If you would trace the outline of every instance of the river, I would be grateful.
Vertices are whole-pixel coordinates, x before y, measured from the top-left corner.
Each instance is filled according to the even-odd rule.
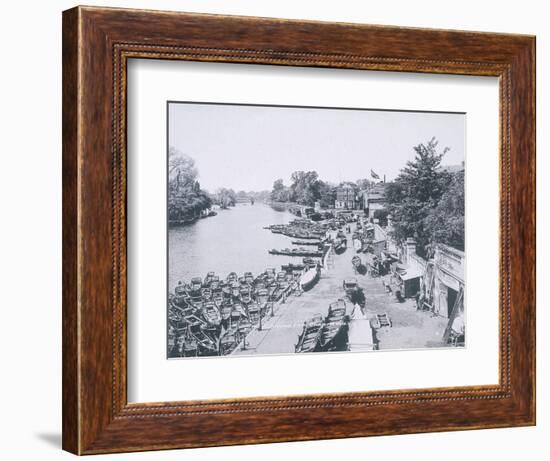
[[[267,250],[274,248],[292,248],[291,239],[280,234],[274,234],[263,227],[273,224],[285,224],[296,217],[286,210],[280,211],[268,205],[257,202],[255,205],[241,204],[226,210],[217,209],[217,216],[201,219],[190,225],[169,228],[168,234],[169,250],[168,254],[169,264],[169,278],[168,287],[171,292],[179,280],[188,281],[193,277],[205,277],[209,271],[213,271],[223,279],[231,272],[236,272],[239,276],[248,271],[257,275],[270,266],[280,270],[280,265],[291,261],[300,262],[299,258],[270,255]]]

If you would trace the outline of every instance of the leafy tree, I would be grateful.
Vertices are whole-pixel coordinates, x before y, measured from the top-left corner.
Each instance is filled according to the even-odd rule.
[[[235,206],[237,201],[237,196],[236,192],[232,189],[225,188],[221,188],[216,191],[214,198],[215,203],[219,205],[223,208],[226,208],[230,206]]]
[[[325,208],[329,208],[334,207],[336,198],[336,190],[334,186],[324,181],[319,180],[319,186],[320,203],[321,207]]]
[[[373,182],[372,180],[365,178],[361,178],[363,179],[359,179],[355,182],[356,184],[360,190],[364,190],[368,189],[372,186]]]
[[[196,180],[198,176],[198,171],[195,165],[195,161],[190,157],[180,152],[175,147],[170,147],[169,152],[169,163],[168,167],[169,177],[175,181],[173,185],[180,187],[187,187],[192,185]]]
[[[242,190],[241,190],[236,193],[236,195],[237,199],[242,202],[244,201],[248,201],[249,197],[249,195],[246,191]]]
[[[374,219],[378,219],[381,226],[387,226],[387,217],[389,213],[388,210],[384,209],[379,209],[374,211],[373,216]]]
[[[283,179],[276,179],[278,180],[274,181],[273,186],[271,193],[271,200],[279,202],[281,201],[282,195],[286,188],[284,185],[284,183]]]
[[[438,141],[433,137],[428,143],[419,145],[414,147],[415,159],[408,162],[394,182],[386,185],[386,199],[388,203],[388,210],[391,214],[393,219],[393,237],[398,243],[402,243],[409,237],[414,237],[417,242],[417,250],[420,255],[427,256],[433,242],[430,227],[427,222],[427,218],[433,209],[437,207],[443,195],[448,189],[452,179],[451,174],[441,168],[441,160],[449,149],[447,148],[440,152],[437,151]]]
[[[430,250],[436,243],[444,243],[460,250],[464,251],[465,235],[465,219],[464,172],[460,171],[453,174],[448,190],[444,192],[437,206],[431,210],[425,220],[426,227],[429,231]]]
[[[200,184],[197,180],[198,172],[193,159],[171,147],[169,151],[168,173],[169,177],[168,182],[168,213],[169,221],[176,222],[198,217],[203,211],[208,209],[212,206],[212,201],[209,195],[200,188]]]
[[[313,206],[315,202],[320,199],[319,183],[318,174],[316,171],[297,171],[291,174],[292,183],[290,188],[296,202],[303,205]]]
[[[283,179],[277,179],[273,184],[273,188],[270,195],[271,200],[275,202],[288,202],[293,201],[292,192],[288,187],[284,185]]]

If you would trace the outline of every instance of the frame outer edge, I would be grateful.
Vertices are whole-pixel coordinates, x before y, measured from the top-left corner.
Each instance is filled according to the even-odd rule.
[[[516,118],[512,133],[516,138],[512,143],[516,150],[513,178],[522,178],[516,182],[517,208],[513,206],[519,212],[518,221],[518,231],[512,240],[518,245],[514,255],[523,267],[522,271],[512,271],[513,283],[522,286],[523,298],[515,301],[524,313],[523,317],[517,316],[521,322],[521,331],[524,335],[521,339],[516,335],[516,341],[520,341],[524,354],[517,358],[518,362],[516,366],[526,371],[522,374],[517,390],[520,395],[520,411],[526,425],[536,425],[536,222],[536,37],[530,37],[525,46],[514,62],[515,80],[513,113]]]
[[[79,314],[78,289],[79,283],[78,230],[79,150],[78,146],[79,132],[79,47],[80,35],[79,31],[80,13],[78,7],[63,12],[62,17],[62,262],[62,400],[62,449],[75,454],[80,454],[80,399],[78,318]]]
[[[105,67],[112,69],[111,55],[107,55],[122,33],[132,34],[120,23],[129,10],[111,10],[77,7],[63,13],[63,449],[76,454],[84,454],[285,441],[433,431],[439,430],[431,426],[388,427],[383,431],[356,430],[345,435],[321,432],[313,424],[307,433],[289,434],[288,428],[295,425],[287,411],[287,427],[282,426],[279,436],[267,437],[261,434],[250,439],[242,436],[233,422],[253,420],[254,416],[219,416],[218,421],[227,423],[228,435],[223,431],[220,439],[204,441],[212,426],[206,422],[210,415],[184,417],[175,413],[170,432],[163,432],[169,442],[160,444],[143,441],[135,430],[138,422],[144,436],[146,431],[156,432],[161,422],[160,415],[145,420],[141,414],[134,419],[118,418],[117,398],[107,394],[106,384],[114,375],[106,374],[106,355],[115,345],[107,342],[106,337],[117,330],[109,323],[105,301],[109,290],[103,285],[97,291],[98,278],[105,282],[111,270],[94,249],[92,245],[109,239],[106,229],[110,219],[91,198],[105,199],[106,186],[117,180],[107,173],[105,159],[98,154],[106,152],[103,134],[97,143],[83,136],[98,130],[97,120],[106,129],[108,109],[105,103],[112,90],[99,72]],[[526,425],[534,422],[534,319],[522,318],[512,323],[518,331],[530,337],[513,363],[518,378],[515,401],[509,400],[508,410],[512,419],[473,424],[459,419],[442,430],[457,430]],[[529,144],[517,166],[527,167],[519,182],[526,193],[521,197],[522,211],[531,214],[527,219],[528,226],[534,225],[534,141],[534,82],[524,76],[523,81],[528,80],[527,87],[522,88],[523,104],[533,103],[526,111],[527,118],[531,117],[519,132],[524,134],[523,145]],[[523,45],[521,71],[531,72],[534,67],[534,41],[513,38],[510,53]],[[183,442],[172,443],[172,436],[187,426],[192,427],[197,422],[202,435]],[[527,229],[524,235],[527,240],[513,247],[531,250],[524,261],[534,261],[534,229]],[[515,311],[516,316],[525,302],[529,314],[534,313],[534,293],[530,293]],[[488,407],[489,400],[479,400],[480,405],[468,404],[473,417]],[[230,28],[238,37],[233,39],[240,43],[240,19],[231,18]],[[534,288],[534,266],[520,278]],[[324,418],[336,418],[335,412],[327,407]],[[94,282],[89,276],[89,264],[94,263]],[[95,102],[103,90],[102,106],[98,107]],[[303,407],[299,416],[306,418],[310,410]],[[100,224],[89,219],[98,216],[105,220]],[[288,21],[288,25],[300,26],[300,21]],[[269,413],[265,415],[278,422],[282,420]],[[87,87],[91,82],[99,84],[92,90]],[[517,55],[503,57],[517,62]],[[189,15],[189,22],[197,20],[196,15]],[[307,27],[329,27],[309,23]],[[527,387],[527,394],[521,392],[522,385]],[[99,183],[93,183],[88,170]],[[323,407],[314,411],[322,416]],[[490,46],[505,46],[491,41]],[[451,39],[447,46],[457,46]],[[487,35],[487,40],[494,40],[495,36]],[[441,33],[453,37],[450,31]],[[437,404],[427,402],[433,409]]]

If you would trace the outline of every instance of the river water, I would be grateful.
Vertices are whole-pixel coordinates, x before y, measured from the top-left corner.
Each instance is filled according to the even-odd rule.
[[[168,287],[171,292],[179,280],[188,281],[193,277],[205,277],[209,271],[213,271],[223,279],[231,272],[236,272],[239,276],[248,271],[256,276],[270,266],[280,270],[280,265],[290,262],[299,263],[301,258],[270,255],[267,250],[274,248],[292,248],[291,239],[262,228],[272,224],[285,224],[295,218],[290,212],[273,208],[267,204],[257,203],[253,205],[248,204],[239,204],[227,210],[217,209],[217,216],[198,220],[192,224],[179,227],[169,228],[168,235],[169,248],[168,253],[169,278]]]

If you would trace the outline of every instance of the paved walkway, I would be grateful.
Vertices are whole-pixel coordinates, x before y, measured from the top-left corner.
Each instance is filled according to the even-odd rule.
[[[429,347],[443,347],[442,339],[448,319],[440,316],[435,316],[429,311],[416,311],[415,299],[407,299],[400,304],[393,294],[387,295],[382,281],[384,277],[372,278],[368,276],[359,276],[359,285],[364,289],[366,297],[367,317],[375,319],[376,314],[387,313],[391,323],[391,327],[384,327],[376,329],[376,340],[380,350],[397,349],[417,349]],[[389,275],[384,278],[389,284]]]
[[[284,304],[276,306],[275,316],[270,318],[270,314],[263,318],[262,331],[254,330],[247,337],[247,347],[245,351],[238,347],[233,353],[234,355],[257,354],[294,353],[299,334],[302,332],[304,322],[319,312],[324,316],[328,313],[329,304],[345,297],[342,285],[344,278],[350,278],[355,277],[351,263],[352,250],[349,249],[341,255],[334,255],[334,263],[331,269],[322,270],[320,280],[311,290],[300,295],[291,295]]]

